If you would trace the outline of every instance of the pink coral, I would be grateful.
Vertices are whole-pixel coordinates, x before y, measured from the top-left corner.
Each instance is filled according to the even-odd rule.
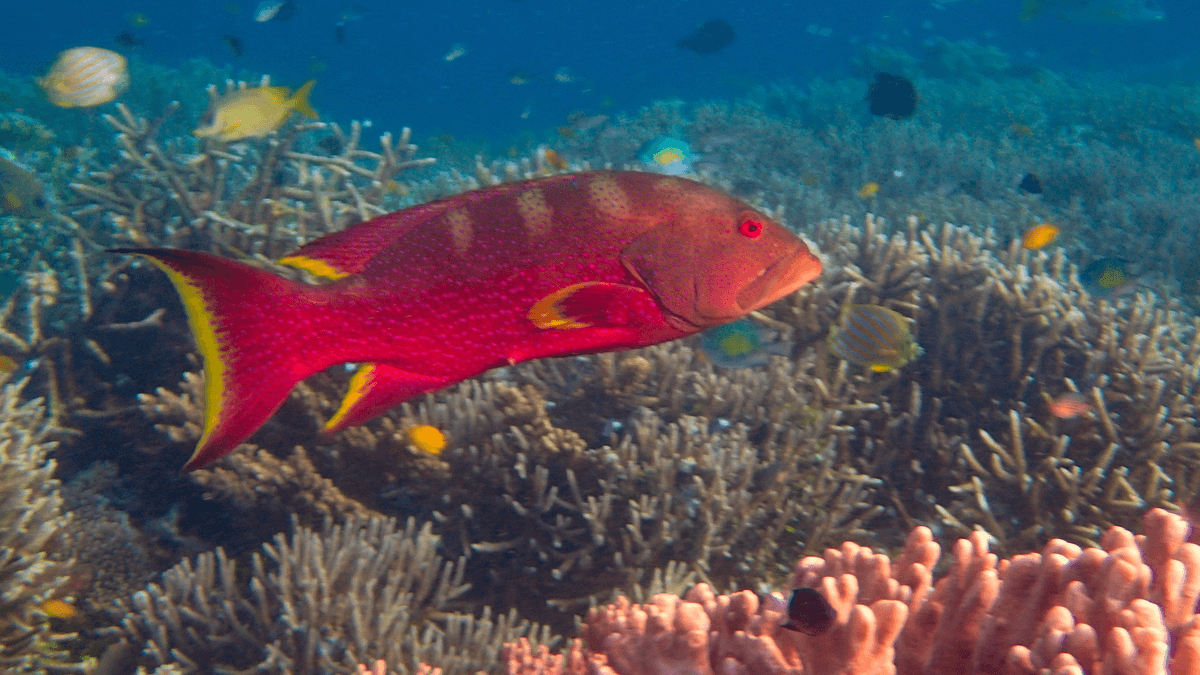
[[[762,597],[748,591],[718,595],[703,583],[681,597],[661,593],[642,606],[624,600],[590,612],[581,643],[576,641],[566,657],[532,651],[527,644],[510,644],[506,652],[509,675],[894,675],[1166,675],[1200,675],[1200,616],[1195,612],[1200,589],[1200,547],[1187,541],[1189,525],[1178,516],[1157,508],[1145,514],[1143,536],[1114,526],[1101,539],[1101,548],[1086,549],[1054,539],[1041,551],[1001,561],[988,551],[986,534],[977,533],[954,544],[948,572],[934,584],[931,575],[941,553],[928,528],[914,529],[897,561],[852,543],[799,561],[791,586],[817,588],[837,611],[837,619],[825,635],[811,636],[782,629],[785,602],[778,593]]]

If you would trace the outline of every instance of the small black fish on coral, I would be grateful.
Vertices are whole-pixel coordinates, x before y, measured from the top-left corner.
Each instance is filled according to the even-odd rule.
[[[728,46],[735,39],[735,32],[728,22],[720,19],[713,19],[702,24],[678,42],[677,46],[694,52],[698,54],[709,54],[714,53]]]
[[[1032,173],[1025,173],[1017,187],[1022,191],[1032,194],[1043,194],[1043,186],[1041,181],[1038,176]]]
[[[874,81],[870,85],[867,96],[871,115],[886,117],[897,121],[909,117],[914,114],[919,100],[919,95],[912,81],[904,77],[881,72],[876,74]]]
[[[837,617],[837,613],[824,596],[817,590],[810,588],[795,588],[792,592],[787,605],[787,621],[780,627],[812,636],[821,635],[828,631]]]

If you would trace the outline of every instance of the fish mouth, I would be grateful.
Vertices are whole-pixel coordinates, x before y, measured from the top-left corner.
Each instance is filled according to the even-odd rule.
[[[735,297],[739,307],[743,312],[750,312],[766,306],[790,294],[817,277],[822,271],[821,261],[807,249],[809,248],[801,241],[797,246],[760,271],[759,276],[741,289]]]

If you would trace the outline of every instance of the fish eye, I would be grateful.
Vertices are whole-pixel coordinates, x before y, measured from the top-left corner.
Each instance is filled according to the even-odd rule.
[[[750,218],[745,218],[739,226],[738,231],[742,236],[752,239],[759,237],[762,233],[764,228],[764,224],[756,219]]]

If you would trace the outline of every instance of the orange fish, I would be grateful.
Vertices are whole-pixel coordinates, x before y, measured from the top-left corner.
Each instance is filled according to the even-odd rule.
[[[447,442],[445,435],[441,430],[429,425],[417,425],[407,429],[406,434],[410,442],[418,449],[429,454],[439,455],[446,446]]]
[[[64,600],[58,599],[51,599],[46,601],[42,604],[41,608],[48,616],[60,619],[72,619],[79,615],[79,611],[76,607]]]
[[[1090,410],[1091,406],[1082,394],[1077,392],[1067,392],[1056,398],[1050,405],[1050,410],[1053,415],[1061,419],[1072,419]]]
[[[1042,249],[1054,241],[1060,232],[1059,228],[1050,223],[1043,223],[1029,228],[1024,234],[1022,238],[1022,244],[1023,248],[1034,251]]]
[[[554,150],[546,147],[543,152],[543,157],[546,165],[557,171],[566,171],[569,167],[568,163]]]
[[[792,232],[756,209],[711,187],[684,178],[647,173],[604,171],[568,174],[489,187],[376,218],[318,239],[279,261],[329,279],[329,283],[310,286],[237,261],[202,252],[168,249],[116,249],[145,256],[165,272],[181,297],[205,367],[205,410],[202,436],[185,469],[196,469],[224,456],[263,425],[300,381],[338,363],[360,363],[340,408],[325,426],[329,432],[364,422],[413,397],[438,390],[492,369],[538,358],[632,349],[684,337],[734,320],[786,296],[819,275],[822,264]]]

